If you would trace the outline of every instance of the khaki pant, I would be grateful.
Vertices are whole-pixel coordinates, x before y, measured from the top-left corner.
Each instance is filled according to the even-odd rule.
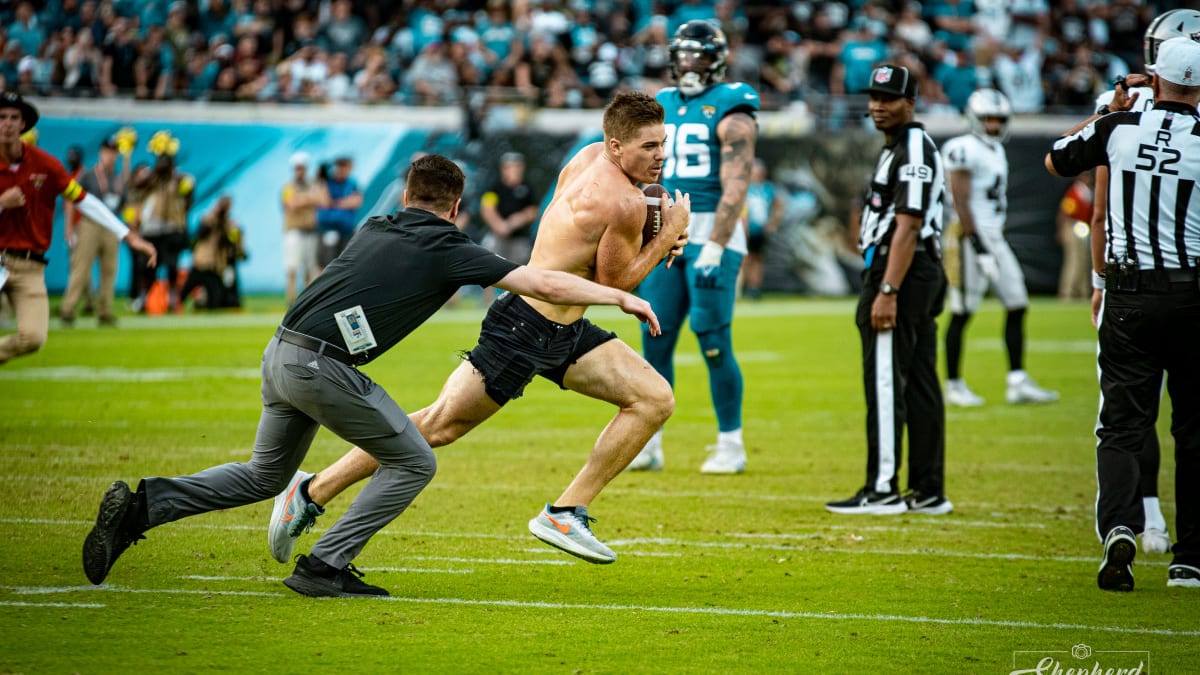
[[[10,274],[1,292],[7,295],[13,307],[17,326],[17,332],[0,339],[0,365],[12,358],[36,351],[45,344],[48,332],[49,305],[45,279],[45,265],[39,262],[5,256],[3,264]]]
[[[100,320],[109,320],[113,318],[112,308],[115,290],[115,281],[120,241],[112,232],[85,218],[79,222],[78,239],[75,249],[71,252],[69,281],[61,305],[61,315],[68,319],[74,318],[77,305],[90,286],[93,261],[99,260],[100,269],[100,288],[95,312]]]

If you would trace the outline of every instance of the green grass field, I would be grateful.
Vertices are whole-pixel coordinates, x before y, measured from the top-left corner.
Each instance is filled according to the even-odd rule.
[[[568,484],[612,410],[540,380],[482,428],[439,453],[440,473],[408,512],[377,536],[355,562],[393,596],[386,600],[312,600],[295,594],[279,583],[292,569],[271,560],[264,535],[271,502],[166,524],[124,555],[101,588],[86,583],[79,554],[103,490],[112,480],[184,474],[249,456],[259,411],[257,364],[280,314],[276,302],[259,301],[246,314],[123,319],[120,329],[55,329],[43,351],[0,367],[0,452],[5,491],[0,517],[4,579],[0,584],[0,672],[401,672],[628,673],[632,672],[999,673],[1032,668],[1046,655],[1082,672],[1146,663],[1142,672],[1197,672],[1200,591],[1165,587],[1167,556],[1139,556],[1133,594],[1101,593],[1094,582],[1100,550],[1092,525],[1096,399],[1094,336],[1085,305],[1036,300],[1028,317],[1028,368],[1042,385],[1062,392],[1061,402],[1036,408],[1005,405],[1001,309],[990,302],[971,324],[966,351],[966,376],[987,407],[947,413],[947,485],[957,510],[950,516],[834,517],[821,506],[861,487],[865,460],[859,347],[851,301],[787,299],[740,305],[735,337],[746,378],[745,430],[750,457],[745,475],[704,477],[697,470],[716,434],[705,375],[694,341],[685,337],[678,360],[677,411],[667,428],[664,472],[620,475],[592,506],[596,533],[619,553],[615,565],[594,566],[548,548],[529,535],[525,522]],[[475,307],[446,310],[367,371],[407,410],[432,402],[461,349],[473,346],[482,312]],[[1164,454],[1160,484],[1169,523],[1174,531],[1173,443],[1166,431],[1160,423]],[[316,471],[345,451],[342,441],[322,430],[303,466]],[[637,325],[614,311],[592,310],[591,317],[637,346]],[[319,532],[344,510],[348,494],[316,524]],[[1091,657],[1074,658],[1075,645],[1089,646]]]

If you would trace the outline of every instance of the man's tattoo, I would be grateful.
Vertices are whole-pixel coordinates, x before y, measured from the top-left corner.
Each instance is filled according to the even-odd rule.
[[[726,244],[731,237],[743,210],[748,190],[754,159],[757,126],[753,118],[744,113],[735,113],[727,118],[722,136],[720,175],[722,194],[716,212],[712,239]]]

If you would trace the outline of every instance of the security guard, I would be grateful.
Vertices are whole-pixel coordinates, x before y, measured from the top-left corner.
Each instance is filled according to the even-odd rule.
[[[1161,372],[1166,370],[1173,412],[1172,432],[1176,439],[1177,535],[1167,585],[1200,588],[1200,494],[1192,488],[1200,481],[1200,364],[1195,352],[1195,337],[1200,331],[1200,288],[1196,271],[1200,260],[1200,195],[1195,178],[1200,174],[1200,121],[1196,107],[1200,99],[1200,44],[1185,38],[1175,38],[1161,43],[1152,84],[1155,104],[1152,110],[1093,116],[1056,141],[1044,162],[1052,174],[1070,176],[1099,165],[1109,168],[1106,265],[1102,280],[1105,290],[1099,330],[1100,407],[1097,428],[1097,529],[1105,544],[1097,583],[1103,590],[1130,591],[1134,585],[1131,564],[1136,552],[1135,532],[1144,526],[1138,458],[1145,430],[1157,419]]]
[[[918,79],[902,66],[883,65],[872,71],[870,86],[861,91],[870,95],[869,113],[877,129],[885,133],[886,141],[873,175],[860,225],[860,246],[866,262],[856,320],[862,341],[864,382],[867,404],[868,463],[866,484],[855,496],[825,505],[830,512],[851,514],[948,513],[954,508],[944,493],[944,406],[937,373],[937,316],[942,309],[946,286],[937,243],[941,231],[944,191],[944,172],[938,149],[919,123],[913,121]],[[909,495],[900,496],[898,472],[905,423],[909,426]]]

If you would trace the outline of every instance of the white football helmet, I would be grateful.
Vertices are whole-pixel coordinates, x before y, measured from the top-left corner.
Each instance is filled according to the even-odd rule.
[[[1192,9],[1176,9],[1164,13],[1155,18],[1148,27],[1144,36],[1144,55],[1147,73],[1155,74],[1155,65],[1159,46],[1163,41],[1177,37],[1186,37],[1194,41],[1200,42],[1200,11]]]
[[[975,91],[968,99],[965,111],[972,133],[985,140],[1002,142],[1007,139],[1009,131],[1009,120],[1012,115],[1012,107],[1007,97],[998,90],[985,88]],[[984,124],[983,118],[1000,118],[1003,122],[998,133],[993,135],[988,133]]]

